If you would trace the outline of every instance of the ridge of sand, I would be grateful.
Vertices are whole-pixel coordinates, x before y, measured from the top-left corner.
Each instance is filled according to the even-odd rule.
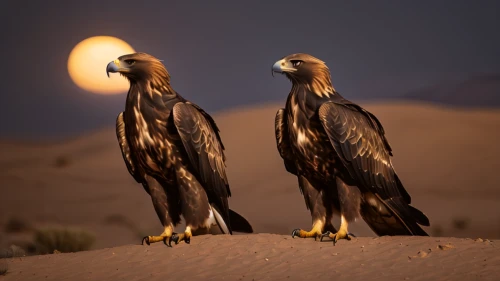
[[[354,238],[350,241],[341,240],[335,247],[331,242],[317,242],[312,239],[293,239],[289,236],[266,234],[252,235],[206,235],[193,237],[190,245],[182,243],[171,248],[159,243],[151,246],[129,245],[85,252],[14,258],[8,260],[9,273],[1,279],[6,281],[17,280],[74,280],[191,280],[347,280],[351,281],[364,280],[497,280],[500,275],[500,255],[499,240],[494,241],[436,237],[400,237]]]

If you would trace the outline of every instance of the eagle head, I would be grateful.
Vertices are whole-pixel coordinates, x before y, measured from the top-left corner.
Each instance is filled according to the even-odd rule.
[[[169,84],[170,79],[170,75],[161,61],[153,56],[145,53],[133,53],[131,54],[123,55],[108,64],[106,68],[106,72],[109,78],[109,73],[119,73],[128,79],[132,83],[150,82],[154,85],[160,86]]]
[[[272,65],[272,74],[279,73],[286,75],[291,80],[294,85],[302,85],[307,87],[312,92],[320,96],[325,95],[333,94],[334,90],[331,80],[330,72],[326,64],[321,60],[311,55],[304,53],[297,53],[286,56]]]

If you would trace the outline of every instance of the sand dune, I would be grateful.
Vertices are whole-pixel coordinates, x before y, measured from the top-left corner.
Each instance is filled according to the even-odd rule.
[[[4,225],[10,218],[17,217],[36,226],[53,225],[78,226],[96,234],[95,249],[139,243],[142,235],[157,234],[162,229],[149,197],[129,175],[121,157],[113,128],[63,143],[38,145],[4,142],[0,147],[0,182],[2,189],[0,200],[0,224]],[[476,111],[456,110],[423,104],[388,103],[384,104],[362,104],[378,116],[384,125],[395,156],[392,160],[405,186],[412,196],[414,205],[425,212],[431,220],[429,233],[440,236],[500,238],[500,190],[499,186],[500,174],[497,170],[500,165],[498,140],[500,136],[500,111]],[[257,233],[272,233],[289,235],[295,227],[310,228],[311,219],[298,188],[296,178],[286,172],[275,147],[274,130],[274,116],[281,104],[239,109],[213,114],[220,128],[227,155],[228,174],[233,195],[230,200],[231,207],[248,218]],[[0,248],[23,239],[30,239],[28,234],[23,236],[0,232]],[[375,236],[363,221],[352,224],[351,231],[359,236]],[[143,254],[144,248],[130,248]],[[128,248],[119,248],[126,253]],[[85,255],[96,255],[96,251]]]
[[[360,238],[349,241],[341,241],[334,247],[331,242],[316,242],[311,239],[293,239],[288,236],[267,234],[229,236],[225,235],[207,235],[196,237],[190,245],[182,244],[169,248],[160,243],[149,246],[132,245],[86,252],[17,258],[8,260],[9,272],[2,280],[75,280],[251,280],[347,280],[351,281],[364,280],[497,280],[500,275],[500,251],[497,245],[500,241],[475,241],[470,239],[448,238],[396,237]]]
[[[480,74],[474,75],[462,81],[442,81],[433,85],[413,91],[403,97],[412,100],[423,101],[469,108],[474,107],[487,107],[492,108],[500,106],[500,75],[497,73],[492,73],[488,74]]]

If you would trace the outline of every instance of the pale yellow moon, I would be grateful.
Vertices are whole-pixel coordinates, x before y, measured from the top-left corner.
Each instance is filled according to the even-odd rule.
[[[77,44],[70,53],[68,60],[68,71],[71,78],[76,85],[81,88],[92,93],[101,94],[114,94],[127,93],[129,86],[128,80],[116,73],[110,73],[110,79],[106,74],[106,67],[108,63],[123,55],[136,52],[131,46],[123,40],[109,36],[94,36],[86,39]]]

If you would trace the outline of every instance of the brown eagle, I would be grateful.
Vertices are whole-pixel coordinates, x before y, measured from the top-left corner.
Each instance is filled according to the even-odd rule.
[[[176,244],[182,241],[189,243],[192,235],[211,233],[231,234],[235,231],[251,233],[253,229],[246,219],[228,208],[228,198],[231,194],[225,170],[225,160],[224,149],[217,126],[211,116],[199,107],[180,96],[171,86],[169,73],[161,61],[146,53],[134,53],[122,56],[107,65],[106,72],[118,72],[129,80],[130,84],[125,106],[125,111],[119,114],[116,123],[116,133],[125,163],[130,173],[137,182],[142,184],[147,193],[151,196],[154,208],[164,228],[163,233],[158,236],[145,236],[142,242],[147,244],[162,241],[170,247],[173,240]],[[187,224],[184,233],[173,233],[174,228],[181,220],[181,214]]]
[[[308,54],[299,53],[287,56],[275,63],[271,71],[283,74],[292,81],[292,88],[288,96],[285,108],[278,110],[275,121],[275,130],[278,151],[283,159],[286,170],[298,177],[299,186],[312,217],[312,230],[294,229],[292,236],[322,238],[328,236],[336,243],[340,238],[349,240],[348,223],[360,215],[377,235],[428,235],[419,225],[429,226],[429,220],[421,211],[411,206],[411,198],[398,177],[391,163],[392,150],[385,136],[383,127],[375,116],[360,106],[343,98],[333,87],[329,70],[324,62]],[[331,221],[333,213],[340,214],[341,222],[338,232],[333,226]]]

